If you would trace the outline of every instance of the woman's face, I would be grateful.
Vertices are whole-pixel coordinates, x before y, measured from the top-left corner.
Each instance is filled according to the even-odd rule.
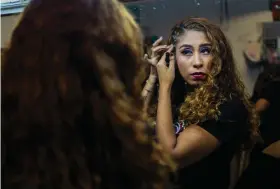
[[[211,67],[213,56],[211,53],[211,44],[204,33],[199,31],[191,30],[186,30],[184,34],[180,36],[177,44],[176,45],[176,58],[179,71],[181,75],[188,84],[194,86],[199,85],[205,81],[211,69]]]

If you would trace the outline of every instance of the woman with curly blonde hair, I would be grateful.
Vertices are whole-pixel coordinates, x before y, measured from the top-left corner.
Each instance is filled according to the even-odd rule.
[[[147,133],[148,129],[142,109],[144,104],[140,97],[142,78],[141,74],[142,66],[142,39],[140,30],[138,26],[122,4],[115,0],[32,0],[25,10],[19,23],[13,32],[10,45],[5,52],[2,67],[2,185],[3,189],[41,189],[45,188],[68,189],[86,189],[97,188],[102,189],[161,188],[167,179],[168,173],[174,166],[168,158],[156,144],[152,142],[153,138]]]
[[[181,188],[195,189],[206,188],[225,189],[229,187],[230,179],[230,165],[235,153],[241,149],[248,149],[253,145],[258,134],[258,119],[252,105],[248,102],[248,97],[245,93],[244,86],[239,77],[236,70],[231,48],[228,41],[220,28],[205,19],[199,18],[190,18],[179,23],[173,28],[169,41],[169,45],[159,45],[162,38],[155,43],[152,49],[153,53],[149,60],[150,63],[156,66],[159,85],[156,118],[156,134],[158,141],[166,152],[178,163],[180,168],[174,182]],[[148,91],[145,94],[149,100],[154,88],[156,81],[155,73],[153,77],[149,77],[143,91]],[[161,58],[158,53],[161,53],[165,51],[164,55]]]

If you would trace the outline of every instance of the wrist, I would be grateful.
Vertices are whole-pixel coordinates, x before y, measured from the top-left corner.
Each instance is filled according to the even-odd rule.
[[[144,90],[149,91],[147,92],[152,92],[155,86],[156,80],[155,81],[151,80],[147,79],[149,80],[146,80],[146,84],[144,88]]]
[[[162,93],[171,93],[171,91],[172,85],[162,84],[160,84],[159,87],[159,92]]]
[[[155,75],[150,75],[148,79],[147,78],[147,82],[151,83],[152,84],[156,83],[157,79],[157,76]]]

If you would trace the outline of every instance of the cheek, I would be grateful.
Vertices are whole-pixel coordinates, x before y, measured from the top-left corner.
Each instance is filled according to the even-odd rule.
[[[181,74],[183,76],[189,73],[190,71],[190,65],[191,65],[187,59],[185,58],[187,57],[181,56],[177,56],[176,59],[177,64],[179,71]]]
[[[213,63],[213,57],[212,56],[208,56],[203,58],[205,59],[203,61],[206,68],[209,73],[212,69]]]

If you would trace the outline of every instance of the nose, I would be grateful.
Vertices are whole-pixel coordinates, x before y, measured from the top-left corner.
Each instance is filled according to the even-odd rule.
[[[193,66],[196,68],[200,68],[204,65],[203,64],[201,57],[199,53],[195,53],[194,58]]]

